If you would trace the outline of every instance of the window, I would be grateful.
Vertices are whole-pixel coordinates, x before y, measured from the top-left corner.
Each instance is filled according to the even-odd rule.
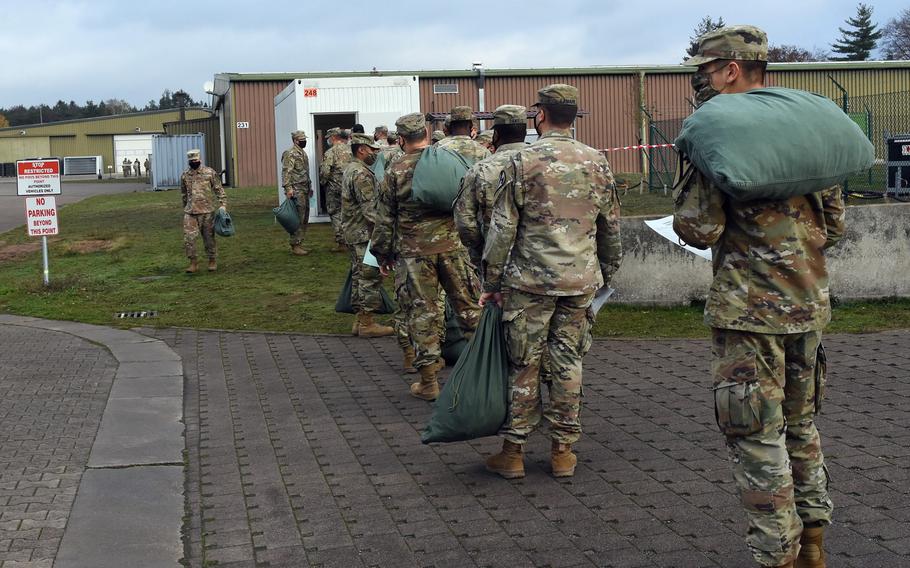
[[[459,92],[458,85],[453,83],[448,84],[442,83],[434,84],[433,89],[434,94],[458,94]]]

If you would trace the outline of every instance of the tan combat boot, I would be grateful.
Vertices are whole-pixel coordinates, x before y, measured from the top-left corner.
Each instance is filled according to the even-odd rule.
[[[217,270],[217,263],[215,258],[210,258],[208,261],[208,266],[207,268],[209,272],[213,272]]]
[[[523,460],[523,449],[521,444],[517,444],[508,440],[504,440],[501,452],[488,458],[485,463],[487,471],[497,474],[506,479],[512,479],[523,478],[525,475]]]
[[[416,356],[415,352],[413,348],[409,346],[403,350],[403,369],[406,374],[413,374],[417,373],[417,369],[414,366],[414,361]]]
[[[826,568],[825,556],[823,548],[823,542],[824,526],[810,527],[804,528],[800,540],[801,549],[797,558],[794,564],[794,568]]]
[[[193,257],[191,258],[190,259],[190,263],[186,270],[184,271],[187,273],[193,273],[197,272],[198,268],[197,258]]]
[[[551,461],[552,473],[554,477],[570,477],[574,475],[575,470],[577,463],[577,458],[571,449],[571,445],[558,442],[553,439],[551,447]]]
[[[354,316],[356,317],[355,318],[353,323],[351,332],[353,336],[357,336],[359,335],[359,331],[360,321],[359,314]]]
[[[438,361],[437,363],[417,369],[420,375],[419,381],[410,385],[410,391],[412,395],[417,398],[428,401],[435,401],[439,394],[439,388],[437,379],[438,371],[442,368]]]
[[[357,315],[358,323],[358,336],[365,338],[384,337],[394,335],[395,331],[392,327],[379,324],[375,321],[372,313],[362,312]]]
[[[298,244],[294,244],[296,245],[291,245],[291,251],[293,255],[302,256],[309,254],[309,251],[305,250],[302,245]]]

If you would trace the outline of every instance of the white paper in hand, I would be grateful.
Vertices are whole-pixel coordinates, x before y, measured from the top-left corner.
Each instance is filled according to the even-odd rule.
[[[599,289],[596,293],[591,305],[592,312],[597,315],[608,299],[612,296],[615,291],[614,288],[605,286]]]
[[[673,243],[698,256],[708,260],[712,260],[712,253],[710,249],[706,250],[701,250],[683,243],[678,235],[673,229],[673,216],[671,215],[666,217],[658,219],[645,221],[646,225],[660,235]]]
[[[371,245],[371,241],[369,241],[367,245],[365,254],[362,263],[376,268],[380,268],[380,265],[378,261],[375,256],[371,253],[370,249]]]

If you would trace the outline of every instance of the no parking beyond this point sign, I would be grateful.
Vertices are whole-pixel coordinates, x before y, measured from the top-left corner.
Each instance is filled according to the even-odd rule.
[[[31,197],[26,199],[27,213],[27,222],[28,234],[33,237],[54,235],[58,235],[58,224],[55,197],[49,196],[47,197]]]
[[[17,196],[46,195],[61,195],[60,174],[60,160],[25,160],[17,162]]]

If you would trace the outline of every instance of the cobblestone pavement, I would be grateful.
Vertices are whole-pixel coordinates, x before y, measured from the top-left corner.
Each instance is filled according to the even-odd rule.
[[[722,439],[713,421],[707,370],[710,349],[705,341],[598,341],[585,362],[586,397],[582,417],[586,433],[577,447],[581,463],[573,480],[556,481],[549,474],[547,439],[536,435],[529,444],[528,477],[510,483],[483,471],[482,459],[498,448],[498,439],[433,446],[420,445],[418,434],[429,416],[430,406],[408,396],[394,341],[337,337],[163,330],[145,331],[167,341],[184,358],[189,462],[187,551],[192,566],[319,566],[328,567],[483,566],[752,567],[743,542],[744,525]],[[827,337],[830,366],[829,396],[819,422],[831,472],[837,522],[828,533],[829,567],[910,567],[910,332]]]
[[[57,551],[108,397],[117,368],[117,361],[102,347],[64,333],[3,325],[0,329],[0,568],[50,568]]]

